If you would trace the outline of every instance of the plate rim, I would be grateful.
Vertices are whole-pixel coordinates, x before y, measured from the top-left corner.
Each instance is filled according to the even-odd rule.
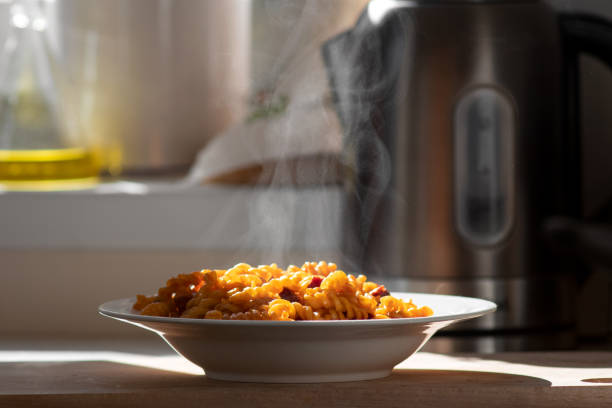
[[[110,300],[98,306],[98,313],[104,316],[132,322],[157,323],[175,324],[195,326],[245,326],[268,327],[298,327],[321,326],[348,326],[371,325],[394,325],[417,324],[463,320],[482,316],[497,311],[497,306],[494,302],[480,298],[452,295],[410,292],[393,292],[393,296],[428,296],[444,298],[452,298],[456,300],[466,300],[470,302],[477,302],[482,304],[482,308],[472,311],[463,313],[434,315],[427,317],[380,319],[343,320],[303,320],[299,321],[251,320],[224,320],[150,316],[114,311],[109,309],[109,305],[119,302],[134,302],[137,297],[132,297]]]

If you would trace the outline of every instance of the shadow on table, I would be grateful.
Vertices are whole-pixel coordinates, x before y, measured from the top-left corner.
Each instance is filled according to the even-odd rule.
[[[355,407],[390,406],[408,406],[414,402],[422,406],[435,406],[472,407],[480,401],[497,401],[501,398],[502,403],[496,403],[496,408],[521,406],[535,395],[548,395],[552,389],[548,381],[533,377],[500,373],[470,371],[397,369],[389,377],[368,381],[313,384],[272,384],[228,382],[208,379],[203,375],[196,375],[107,361],[79,361],[75,362],[28,362],[0,364],[0,406],[12,406],[79,407],[83,406],[110,407],[124,406],[132,408],[163,406],[207,406],[224,407],[247,406],[273,408],[329,406]],[[594,388],[584,387],[586,391],[578,390],[574,392],[585,392]],[[550,400],[556,403],[562,400]]]
[[[486,386],[524,386],[551,387],[550,381],[535,377],[521,375],[502,373],[472,371],[448,370],[430,370],[408,369],[396,369],[386,381],[410,382],[421,385],[428,385],[433,386],[442,384],[448,386],[467,386],[471,387]]]
[[[0,364],[0,378],[5,379],[0,387],[0,394],[22,394],[39,393],[46,390],[50,393],[62,393],[67,394],[89,392],[93,393],[154,392],[169,389],[176,391],[193,390],[224,393],[232,389],[251,390],[275,395],[287,391],[302,393],[306,396],[311,395],[313,384],[272,384],[228,382],[209,379],[202,375],[196,375],[107,361],[80,361],[76,362],[46,362],[4,363]],[[328,393],[345,392],[349,394],[360,393],[364,390],[371,390],[371,384],[379,392],[391,392],[412,387],[416,391],[420,388],[466,387],[474,389],[480,386],[499,387],[514,386],[524,386],[549,387],[550,383],[542,379],[532,377],[499,373],[467,371],[396,369],[390,377],[368,381],[316,384],[317,395]],[[41,375],[41,373],[53,373],[53,375]]]

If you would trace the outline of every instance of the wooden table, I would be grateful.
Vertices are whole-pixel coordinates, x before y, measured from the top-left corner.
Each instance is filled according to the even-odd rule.
[[[115,352],[81,352],[0,352],[0,407],[160,407],[169,408],[204,407],[333,407],[451,407],[612,407],[612,352],[566,352],[441,355],[428,353],[418,353],[398,366],[390,377],[372,381],[318,384],[257,384],[224,382],[207,379],[198,368],[177,356],[152,356]]]

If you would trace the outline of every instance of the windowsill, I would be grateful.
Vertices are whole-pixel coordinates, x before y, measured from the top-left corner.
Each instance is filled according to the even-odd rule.
[[[170,185],[121,182],[99,186],[92,190],[53,192],[5,192],[0,195],[0,213],[5,215],[0,222],[0,249],[137,249],[141,250],[156,249],[169,250],[269,248],[317,250],[336,247],[339,240],[341,193],[340,187],[285,189],[210,186],[202,187],[182,187]]]

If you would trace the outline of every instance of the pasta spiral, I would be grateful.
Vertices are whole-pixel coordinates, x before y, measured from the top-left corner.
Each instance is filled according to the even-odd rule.
[[[368,281],[365,275],[354,276],[339,270],[335,263],[320,262],[305,262],[301,267],[292,265],[283,270],[275,264],[254,267],[242,262],[227,270],[203,270],[186,275],[181,274],[168,280],[155,296],[138,295],[133,308],[144,315],[206,319],[243,320],[340,320],[402,318],[430,316],[434,313],[428,306],[418,307],[413,303],[392,297],[384,287]]]

